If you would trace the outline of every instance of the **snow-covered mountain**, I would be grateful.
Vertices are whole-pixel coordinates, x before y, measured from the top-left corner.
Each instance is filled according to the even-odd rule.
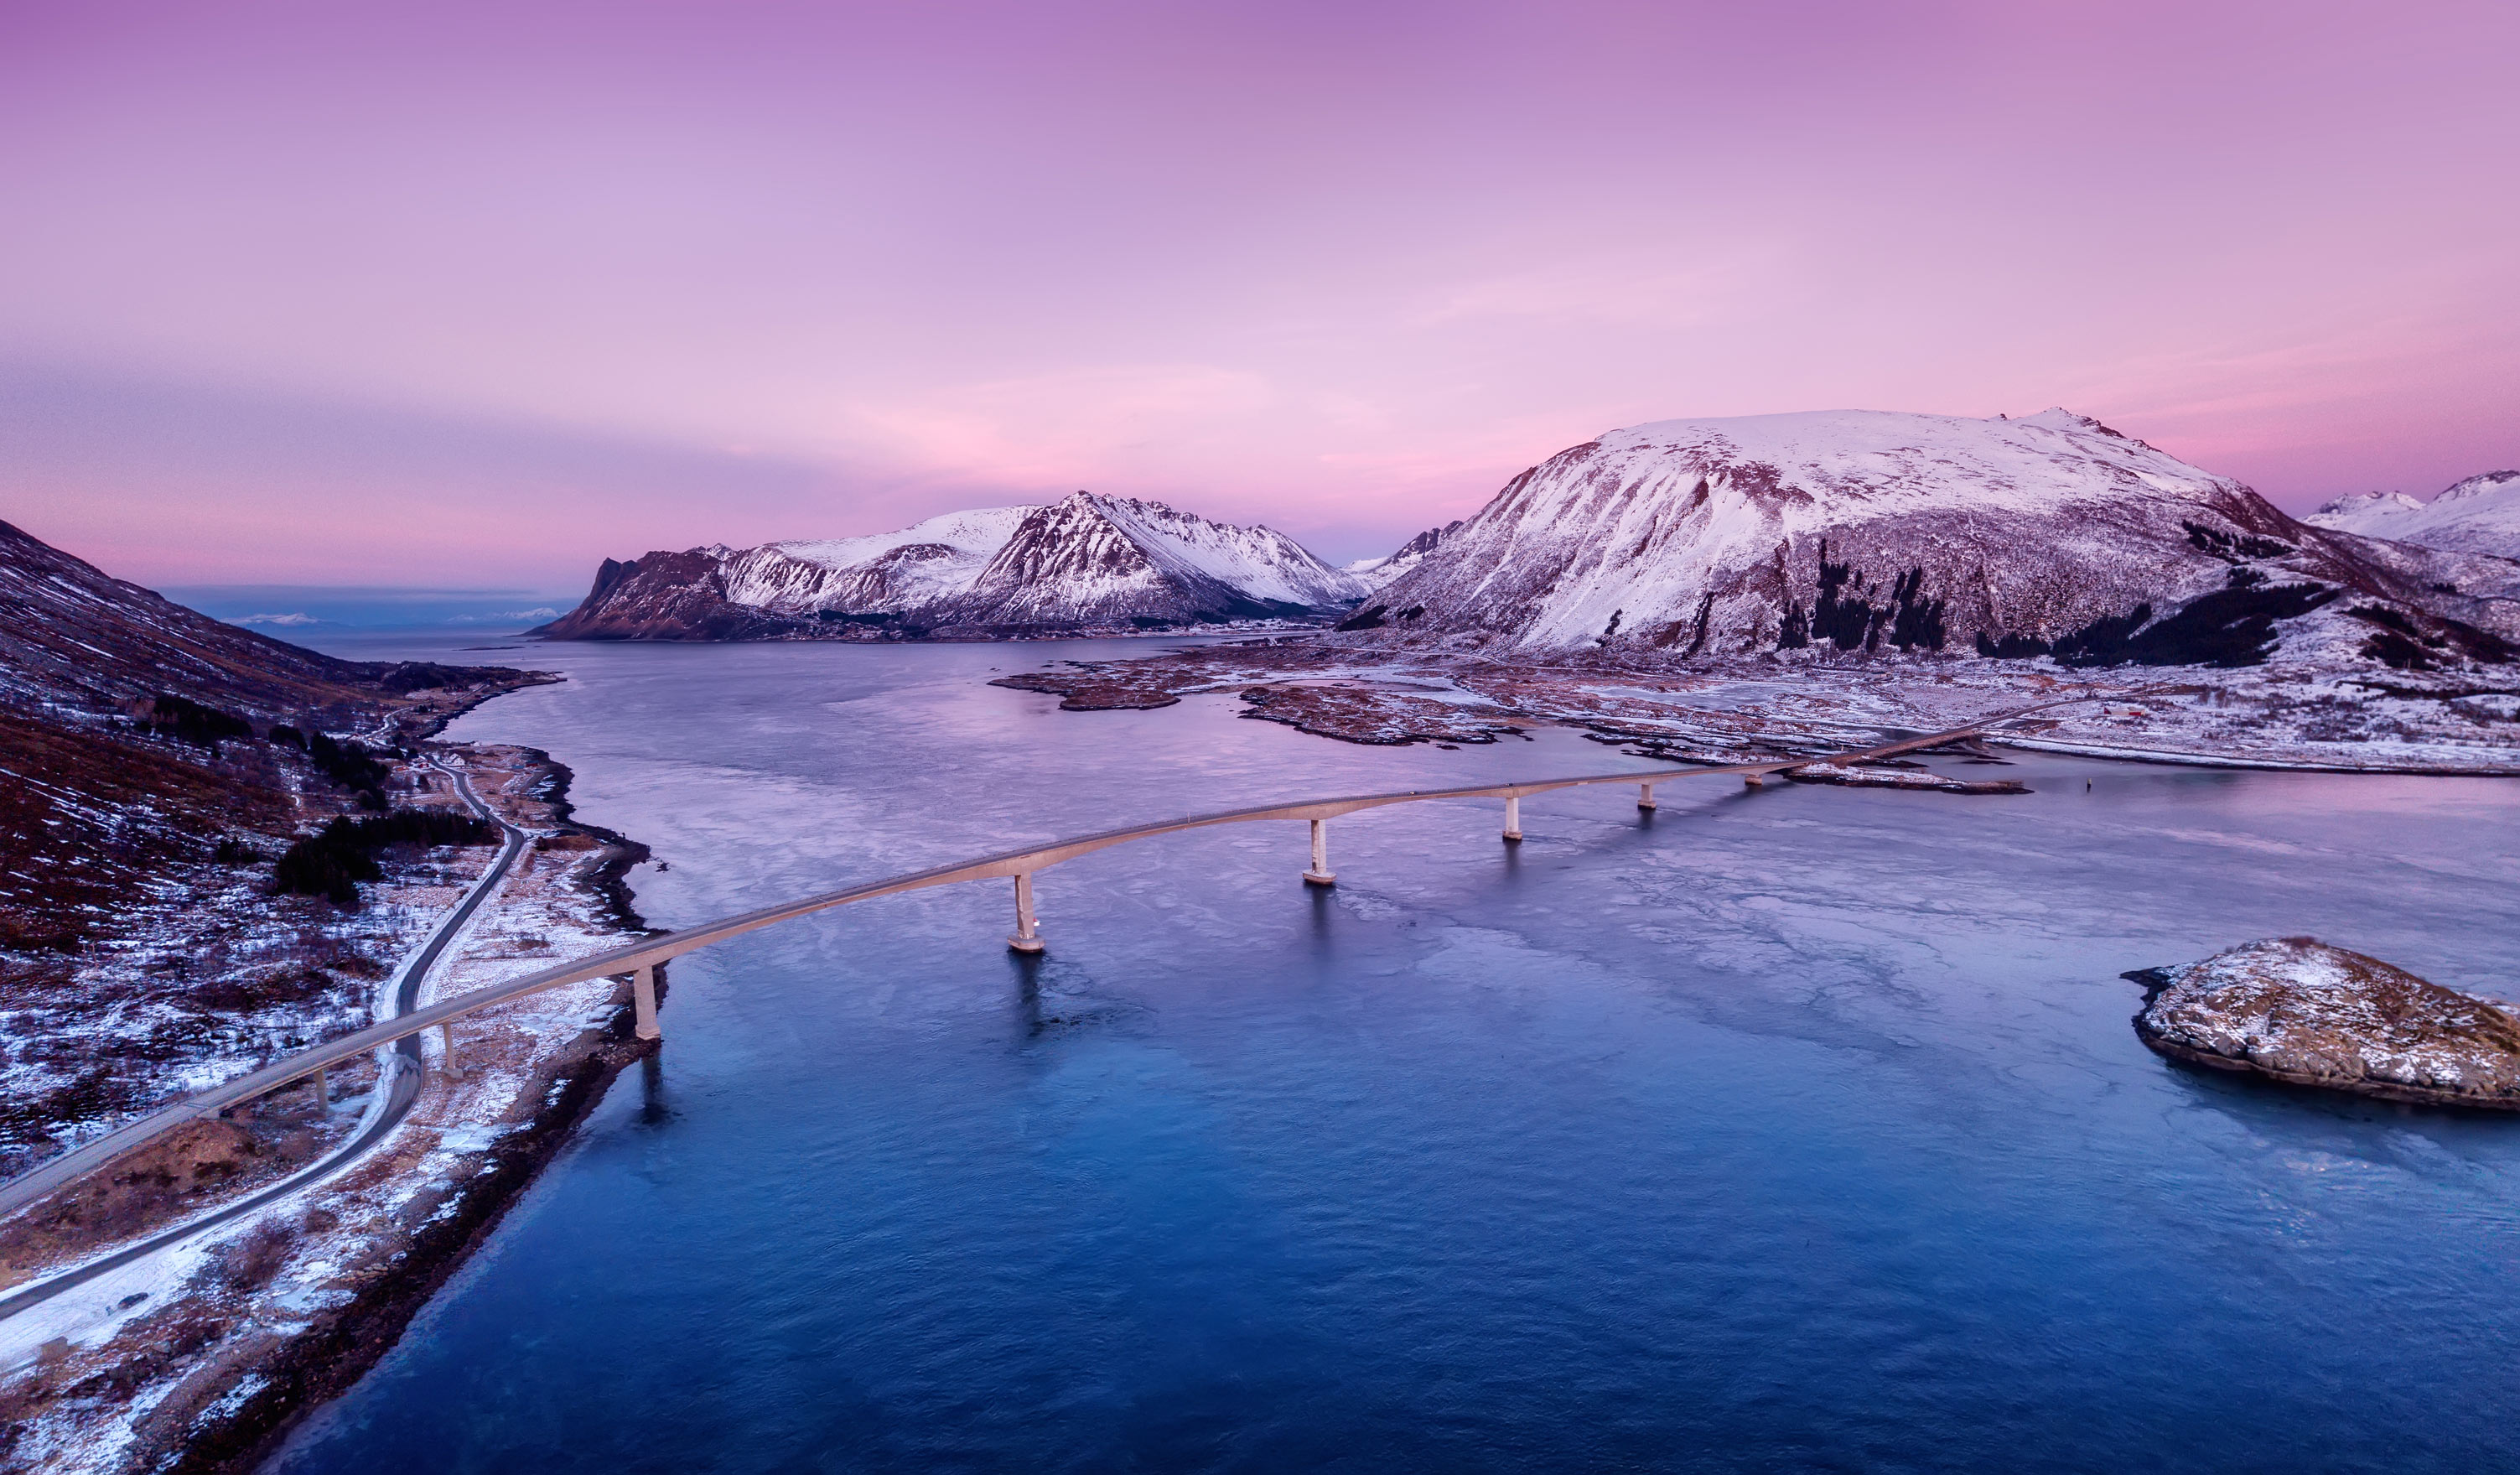
[[[734,554],[722,548],[707,550],[723,558],[727,600],[740,605],[770,610],[804,611],[831,608],[852,613],[922,608],[968,590],[1036,507],[1017,506],[948,513],[894,532],[849,538],[776,542]]]
[[[1273,530],[1220,524],[1158,503],[1077,492],[1050,506],[986,509],[948,514],[895,532],[855,538],[777,542],[743,550],[713,546],[604,564],[584,603],[538,632],[557,639],[741,639],[951,633],[1281,617],[1316,619],[1338,613],[1370,591],[1367,581],[1332,568]]]
[[[2508,620],[2477,595],[2510,592],[2512,566],[2304,527],[2236,482],[2205,472],[2087,418],[2059,409],[2017,420],[1847,411],[1655,423],[1607,434],[1516,476],[1488,505],[1369,600],[1343,627],[1539,652],[1598,648],[1678,655],[1895,649],[2137,660],[2254,661],[2284,622],[2323,610],[2318,627],[2364,642],[2381,633],[2421,652],[2500,651],[2500,639],[2472,625]]]
[[[1448,536],[1459,530],[1463,525],[1463,520],[1456,520],[1449,524],[1420,532],[1392,553],[1382,558],[1362,560],[1344,566],[1344,572],[1363,579],[1371,590],[1378,590],[1415,569]]]
[[[2327,503],[2304,520],[2314,526],[2438,548],[2520,559],[2520,471],[2505,470],[2469,477],[2445,489],[2428,504],[2400,492],[2352,494]]]

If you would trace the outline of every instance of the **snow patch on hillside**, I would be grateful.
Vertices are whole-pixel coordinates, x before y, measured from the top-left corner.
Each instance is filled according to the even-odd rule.
[[[1354,600],[1368,591],[1365,582],[1328,566],[1290,539],[1263,526],[1239,527],[1187,514],[1160,503],[1080,493],[1075,494],[1134,541],[1155,567],[1167,573],[1207,578],[1238,590],[1252,599],[1317,607]]]

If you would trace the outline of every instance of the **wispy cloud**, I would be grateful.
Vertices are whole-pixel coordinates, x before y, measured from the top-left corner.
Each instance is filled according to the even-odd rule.
[[[301,626],[322,622],[312,616],[301,612],[284,613],[256,614],[233,618],[228,622],[240,625]]]
[[[1262,374],[1210,364],[1094,364],[1058,373],[942,387],[912,396],[859,402],[849,408],[851,439],[881,448],[878,453],[946,474],[1014,485],[1057,484],[1104,479],[1148,445],[1204,446],[1221,433],[1268,413],[1279,393]]]

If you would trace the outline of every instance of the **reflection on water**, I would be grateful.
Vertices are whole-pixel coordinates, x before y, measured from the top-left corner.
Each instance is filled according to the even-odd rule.
[[[1498,804],[1418,805],[1333,822],[1334,893],[1304,888],[1305,825],[1198,832],[1094,855],[1042,875],[1043,960],[1005,952],[1012,901],[997,883],[890,898],[678,961],[659,1066],[625,1077],[571,1150],[379,1369],[291,1446],[288,1470],[1151,1468],[2498,1468],[2512,1452],[2518,1123],[2329,1098],[2166,1065],[2136,1042],[2124,969],[2194,957],[2249,937],[2309,932],[2485,992],[2506,989],[2520,961],[2514,787],[2497,782],[2208,771],[2025,758],[2026,799],[1671,783],[1651,815],[1608,788],[1526,800],[1522,847],[1500,845]],[[584,814],[650,842],[672,871],[636,873],[642,910],[663,926],[1058,833],[1280,797],[1600,768],[1628,761],[1567,734],[1459,752],[1355,749],[1238,719],[1223,695],[1153,713],[1056,714],[1053,699],[982,685],[1046,649],[779,647],[525,651],[578,679],[501,700],[455,735],[535,743],[573,764]]]

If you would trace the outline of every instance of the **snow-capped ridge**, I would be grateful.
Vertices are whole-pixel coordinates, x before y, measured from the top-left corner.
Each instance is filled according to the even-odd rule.
[[[2460,636],[2419,612],[2446,600],[2441,619],[2501,618],[2471,598],[2506,579],[2475,562],[2455,566],[2305,527],[2229,480],[2062,407],[2014,420],[1835,409],[1741,418],[1662,420],[1604,433],[1526,471],[1349,622],[1390,640],[1431,637],[1539,652],[1606,650],[1687,656],[1886,650],[2168,661],[2261,659],[2277,622],[2316,617],[2341,649],[2379,637],[2370,625],[2330,609],[2349,593],[2400,605],[2430,662],[2501,649],[2494,635]],[[2415,650],[2415,639],[2393,626],[2388,637]]]
[[[789,539],[739,551],[720,547],[647,555],[626,565],[607,562],[586,601],[541,632],[560,638],[731,639],[1149,623],[1245,618],[1311,618],[1337,612],[1367,591],[1365,581],[1329,567],[1274,530],[1218,523],[1157,502],[1079,491],[1046,506],[1014,506],[949,513],[892,532],[834,539]]]
[[[1374,559],[1360,560],[1345,566],[1342,571],[1362,580],[1370,590],[1378,591],[1416,568],[1447,537],[1458,531],[1465,520],[1456,519],[1451,523],[1425,530],[1414,536],[1389,555]]]
[[[2501,494],[2520,484],[2520,470],[2502,470],[2472,476],[2452,484],[2437,496],[2435,504],[2459,501],[2468,498]]]
[[[2369,491],[2343,495],[2327,502],[2303,520],[2317,526],[2343,526],[2339,523],[2320,521],[2333,518],[2341,519],[2375,513],[2386,515],[2421,512],[2427,504],[2403,492]]]
[[[1155,564],[1170,573],[1213,579],[1258,601],[1313,607],[1334,605],[1361,596],[1365,587],[1265,525],[1244,527],[1215,522],[1155,502],[1079,492],[1072,495],[1123,530]]]
[[[2520,471],[2502,470],[2467,477],[2441,491],[2428,502],[2398,492],[2356,493],[2332,500],[2305,519],[2313,526],[2440,549],[2520,560]]]

